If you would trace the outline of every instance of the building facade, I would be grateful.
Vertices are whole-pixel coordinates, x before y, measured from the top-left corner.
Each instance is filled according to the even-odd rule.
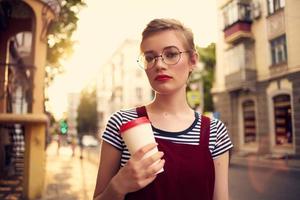
[[[60,1],[54,0],[0,0],[0,199],[36,199],[40,197],[44,188],[45,172],[45,140],[48,118],[44,110],[44,80],[47,43],[47,32],[50,22],[55,19],[60,10]]]
[[[131,108],[137,106],[139,106],[148,102],[153,98],[153,93],[145,73],[143,69],[138,67],[137,59],[140,53],[139,46],[139,42],[135,40],[128,40],[130,39],[124,41],[122,45],[115,51],[111,57],[106,63],[105,65],[101,66],[99,77],[97,80],[97,90],[99,121],[99,129],[102,134],[109,117],[112,113],[121,109]]]
[[[251,152],[263,155],[300,155],[300,36],[300,0],[218,0],[218,29],[216,78],[212,92],[215,107],[221,114],[221,118],[227,126],[235,146],[235,152]]]

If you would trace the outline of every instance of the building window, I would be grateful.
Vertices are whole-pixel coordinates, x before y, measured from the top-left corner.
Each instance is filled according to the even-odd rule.
[[[224,29],[239,21],[246,22],[251,22],[251,7],[250,3],[244,3],[237,1],[233,1],[223,8],[224,25]]]
[[[284,8],[285,4],[285,0],[267,0],[268,6],[268,14],[270,15],[277,11],[278,10],[282,8]]]
[[[256,124],[255,109],[255,105],[253,100],[248,100],[242,103],[243,116],[244,124],[244,144],[249,144],[255,142],[256,142]]]
[[[287,62],[287,53],[286,40],[286,36],[284,35],[281,36],[276,38],[270,41],[271,54],[272,60],[272,65],[275,65],[285,63]]]
[[[289,95],[283,94],[285,95],[278,95],[274,97],[273,98],[274,111],[275,139],[275,144],[278,145],[283,146],[287,146],[291,144],[292,142],[292,136],[293,132],[292,128],[291,107],[290,95]]]

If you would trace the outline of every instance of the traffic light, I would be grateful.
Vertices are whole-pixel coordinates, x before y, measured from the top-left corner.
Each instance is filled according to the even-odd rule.
[[[61,120],[60,123],[60,131],[62,135],[63,135],[67,134],[68,130],[68,125],[66,121],[65,120]]]

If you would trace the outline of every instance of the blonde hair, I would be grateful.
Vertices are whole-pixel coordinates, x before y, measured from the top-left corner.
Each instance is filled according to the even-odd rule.
[[[174,30],[182,33],[184,37],[185,41],[186,48],[189,50],[195,51],[195,47],[193,35],[192,31],[188,28],[183,25],[180,21],[173,19],[168,19],[162,18],[164,19],[155,19],[149,22],[144,30],[143,29],[142,36],[142,40],[141,44],[147,38],[151,36],[156,33],[168,30]]]

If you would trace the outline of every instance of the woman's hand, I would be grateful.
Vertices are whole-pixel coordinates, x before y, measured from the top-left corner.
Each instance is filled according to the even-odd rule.
[[[112,180],[112,183],[119,194],[125,195],[128,193],[137,191],[143,188],[149,184],[155,179],[157,174],[163,167],[165,162],[163,158],[162,160],[163,152],[158,152],[147,158],[143,158],[146,153],[150,151],[158,145],[153,143],[145,146],[140,149],[134,154],[131,157],[124,167],[123,166]]]

